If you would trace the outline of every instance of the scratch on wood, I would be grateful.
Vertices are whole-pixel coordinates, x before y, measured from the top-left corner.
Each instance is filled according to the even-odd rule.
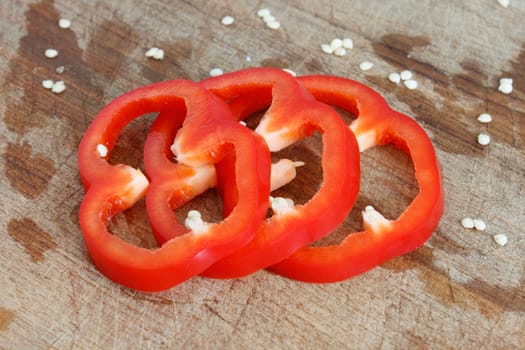
[[[447,277],[448,283],[451,299],[453,304],[457,303],[456,302],[454,294],[452,282],[450,276],[450,270],[448,269],[447,273]]]
[[[233,325],[227,320],[217,311],[208,304],[206,303],[204,303],[203,306],[214,315],[216,316],[223,321],[228,324],[232,326],[232,327],[235,325]]]

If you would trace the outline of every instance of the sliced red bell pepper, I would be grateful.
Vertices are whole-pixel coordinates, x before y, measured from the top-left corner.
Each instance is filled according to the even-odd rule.
[[[442,182],[437,158],[430,140],[422,128],[412,119],[391,109],[380,95],[371,89],[354,81],[342,78],[326,76],[310,76],[299,78],[300,82],[321,102],[347,109],[358,117],[349,125],[356,135],[361,151],[376,145],[393,144],[407,153],[412,159],[419,190],[417,195],[397,220],[386,220],[377,212],[369,207],[363,212],[365,231],[349,234],[341,244],[327,247],[305,247],[269,269],[274,272],[287,277],[308,282],[333,282],[343,280],[368,270],[394,257],[413,251],[424,243],[430,236],[438,224],[444,208]]]
[[[354,204],[359,190],[359,154],[355,137],[333,109],[317,101],[290,75],[282,70],[270,68],[252,68],[229,73],[202,81],[202,85],[224,100],[229,102],[232,109],[241,119],[253,112],[269,106],[256,131],[263,136],[271,151],[277,151],[317,131],[322,133],[323,148],[322,157],[323,181],[317,193],[305,204],[296,206],[282,213],[278,212],[262,223],[255,237],[249,244],[217,262],[203,273],[204,276],[218,278],[231,278],[243,276],[268,266],[285,258],[301,247],[328,234],[342,222]],[[233,188],[231,178],[223,176],[218,178],[226,214],[243,196]]]
[[[119,97],[106,106],[93,121],[83,137],[79,147],[78,158],[80,174],[87,193],[80,207],[80,224],[88,251],[96,267],[110,279],[131,288],[144,291],[157,291],[167,289],[201,272],[217,260],[237,250],[251,239],[265,216],[268,204],[270,169],[270,156],[264,141],[234,120],[227,106],[197,83],[179,80],[154,84],[134,90]],[[184,114],[176,115],[182,111],[186,111],[186,120],[206,119],[206,133],[192,138],[196,145],[184,148],[179,154],[180,158],[196,160],[205,166],[219,161],[224,157],[234,155],[235,159],[235,186],[239,194],[239,201],[228,217],[218,224],[210,224],[200,230],[181,235],[181,229],[174,228],[173,238],[154,251],[132,245],[111,234],[106,227],[111,217],[131,206],[143,195],[149,183],[141,172],[126,165],[109,165],[107,160],[119,133],[130,121],[139,116],[150,112],[173,113],[173,123],[181,123]],[[170,200],[176,206],[190,197],[185,191],[188,182],[187,169],[182,169],[179,181],[173,181],[169,184],[177,189]]]

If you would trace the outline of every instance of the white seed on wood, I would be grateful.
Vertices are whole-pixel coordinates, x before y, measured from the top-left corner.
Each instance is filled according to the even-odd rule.
[[[338,56],[340,57],[345,55],[346,53],[346,49],[342,48],[344,47],[339,47],[334,50],[334,55]]]
[[[492,120],[492,116],[490,114],[486,113],[483,113],[478,116],[477,120],[482,123],[490,123]]]
[[[276,21],[276,19],[273,15],[269,14],[264,16],[263,15],[262,19],[265,23],[274,22]]]
[[[221,75],[224,73],[222,69],[220,68],[214,68],[210,70],[209,75],[212,77],[220,76]]]
[[[274,21],[266,22],[267,27],[271,28],[269,29],[273,29],[275,30],[280,28],[280,22],[279,22],[275,20]]]
[[[510,2],[510,0],[498,0],[498,2],[502,7],[507,8],[509,6]]]
[[[325,53],[330,54],[334,53],[334,49],[332,48],[330,44],[322,44],[321,46],[321,50]]]
[[[161,49],[156,47],[151,47],[153,48],[148,49],[145,54],[146,57],[151,58],[158,60],[162,60],[164,57],[164,50]]]
[[[493,236],[494,241],[499,245],[501,246],[505,246],[507,244],[508,240],[507,236],[504,234],[497,234]]]
[[[71,21],[69,19],[61,18],[58,23],[59,27],[63,29],[67,29],[70,28],[71,24]]]
[[[474,228],[474,220],[469,217],[466,217],[461,220],[461,225],[465,228],[469,229]]]
[[[399,84],[401,80],[400,74],[395,72],[389,74],[388,79],[392,82],[396,84]]]
[[[145,56],[149,58],[153,58],[155,54],[156,54],[159,49],[160,48],[154,47],[153,47],[149,49],[145,52]]]
[[[401,80],[402,79],[404,81],[412,79],[413,75],[413,73],[409,70],[405,70],[400,73]]]
[[[343,42],[342,40],[338,38],[334,38],[331,42],[330,45],[334,50],[338,48],[344,47],[343,46]]]
[[[373,63],[369,61],[365,61],[361,63],[360,63],[359,67],[362,71],[366,71],[372,68],[373,67]]]
[[[52,92],[56,94],[59,94],[65,91],[66,87],[64,81],[56,81],[53,85],[51,89]]]
[[[272,15],[270,10],[266,8],[265,8],[258,10],[257,15],[257,16],[262,19],[268,28],[276,30],[276,29],[280,28],[280,22]]]
[[[157,60],[162,60],[164,57],[164,50],[160,49],[159,49],[154,53],[153,58]]]
[[[474,228],[479,231],[484,231],[486,228],[486,224],[483,220],[479,219],[473,219]]]
[[[43,80],[42,82],[42,86],[46,89],[51,89],[53,87],[54,83],[52,80],[50,80],[46,79],[48,80]]]
[[[500,86],[499,84],[498,90],[503,93],[506,94],[510,94],[513,90],[513,79],[509,78],[501,78],[499,82]]]
[[[266,8],[261,8],[263,9],[258,10],[257,15],[259,17],[263,17],[267,16],[271,14],[270,10]]]
[[[56,73],[61,74],[64,72],[65,67],[64,66],[60,66],[56,68]]]
[[[58,51],[56,49],[48,48],[50,49],[46,49],[44,53],[47,58],[54,58],[58,56]]]
[[[353,40],[350,38],[344,38],[342,41],[342,47],[346,49],[352,49],[354,46]]]
[[[491,140],[489,135],[484,133],[480,133],[478,136],[478,142],[479,144],[484,146],[489,144]]]
[[[221,23],[226,26],[232,25],[234,22],[234,18],[231,16],[227,16],[229,15],[225,16],[221,19]]]
[[[417,81],[410,79],[404,81],[404,84],[408,89],[413,90],[417,88],[418,86],[418,85]]]

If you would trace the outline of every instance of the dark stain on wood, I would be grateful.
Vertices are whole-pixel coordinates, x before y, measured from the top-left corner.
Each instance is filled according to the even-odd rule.
[[[22,245],[25,251],[29,254],[32,262],[37,263],[44,260],[44,253],[49,250],[54,250],[57,246],[52,237],[37,225],[38,224],[29,218],[23,218],[21,219],[11,219],[8,224],[8,234],[13,240]]]
[[[270,67],[283,69],[284,68],[289,68],[290,66],[289,59],[286,57],[277,57],[273,58],[267,58],[261,61],[260,64],[263,67]]]
[[[438,106],[434,101],[419,90],[408,90],[402,85],[393,87],[392,83],[383,77],[366,75],[366,79],[374,85],[384,91],[394,91],[397,99],[408,105],[411,111],[421,124],[430,128],[435,135],[432,143],[447,153],[466,154],[473,156],[483,156],[483,147],[476,143],[477,133],[472,133],[468,127],[472,120],[466,116],[475,115],[475,111],[465,110],[465,106],[454,102],[458,99],[453,95],[451,99],[452,90],[449,76],[431,65],[412,58],[410,54],[414,48],[424,47],[430,44],[429,40],[422,37],[414,37],[397,34],[383,36],[381,41],[373,44],[375,53],[400,69],[410,69],[418,75],[425,76],[438,86],[434,91],[443,94],[444,106]],[[481,79],[482,74],[479,68],[474,65],[466,66],[474,71],[473,76]],[[475,86],[478,90],[480,85],[473,83],[469,87]]]
[[[440,70],[425,62],[418,61],[411,56],[414,50],[424,48],[431,44],[430,39],[424,36],[411,36],[397,33],[383,36],[380,41],[374,42],[372,45],[375,53],[384,60],[400,69],[409,69],[430,79],[436,81],[447,84],[449,78],[447,73]]]
[[[462,256],[466,256],[472,252],[473,247],[466,247],[462,246],[451,239],[445,236],[438,227],[434,233],[430,240],[431,245],[436,249],[449,252],[449,253]]]
[[[37,4],[31,4],[25,14],[28,34],[21,39],[18,54],[9,64],[9,72],[6,77],[2,90],[7,95],[14,81],[25,80],[20,85],[24,86],[23,96],[19,99],[14,99],[7,106],[4,118],[7,129],[17,134],[22,135],[32,128],[40,128],[45,126],[54,113],[55,105],[55,99],[51,98],[52,93],[42,88],[41,81],[55,76],[55,66],[61,59],[45,59],[44,52],[47,48],[54,47],[51,37],[57,35],[60,29],[57,24],[59,16],[53,6],[53,1],[45,1]],[[34,62],[42,62],[39,68],[35,73]],[[42,28],[49,28],[43,31]]]
[[[472,111],[462,112],[467,113],[470,124],[477,127],[477,133],[483,132],[487,132],[495,143],[504,143],[517,148],[525,135],[525,110],[519,110],[513,109],[513,100],[520,97],[516,90],[510,95],[505,95],[497,91],[497,86],[493,86],[489,81],[488,75],[484,73],[478,64],[470,60],[460,62],[462,72],[451,77],[452,86],[449,90],[456,93],[458,92],[470,99],[479,100],[479,107]],[[463,106],[459,101],[452,102],[450,99],[451,92],[446,95],[442,95],[446,102],[446,106],[455,114],[460,113]],[[490,124],[484,125],[479,124],[476,119],[478,115],[485,112],[489,113],[493,116],[493,120]],[[525,59],[521,57],[522,64],[525,64]],[[512,72],[507,76],[511,77],[516,72]],[[514,131],[509,133],[509,128]],[[478,142],[474,139],[473,143]]]
[[[517,287],[502,287],[488,283],[479,279],[474,279],[468,283],[464,284],[465,288],[480,295],[485,299],[500,305],[506,311],[525,312],[525,278],[522,279]]]
[[[105,86],[112,83],[118,76],[126,76],[130,73],[129,66],[131,62],[130,53],[143,43],[135,30],[136,25],[126,23],[115,14],[113,18],[104,20],[91,35],[86,52],[86,61],[91,68],[98,73],[99,86]],[[180,78],[188,78],[188,76],[184,73],[178,60],[181,57],[188,58],[192,51],[191,40],[183,38],[168,42],[156,42],[156,45],[165,51],[165,58],[161,61],[143,58],[142,54],[139,61],[135,62],[140,68],[141,75],[149,81],[154,82]],[[150,47],[143,47],[144,51]]]
[[[396,50],[405,55],[408,53],[412,52],[415,48],[428,46],[430,43],[430,39],[425,36],[412,36],[396,33],[392,34],[389,34],[382,37],[382,41],[389,47]]]
[[[408,91],[402,86],[394,87],[396,97],[401,101],[407,104],[416,118],[424,125],[430,127],[435,134],[434,144],[445,152],[478,156],[482,156],[484,148],[477,144],[477,134],[484,131],[489,133],[496,142],[505,143],[518,148],[523,142],[525,131],[525,111],[510,108],[515,99],[523,100],[523,88],[520,84],[525,79],[522,67],[525,63],[525,44],[518,58],[511,62],[512,70],[508,72],[504,72],[502,76],[513,77],[516,83],[514,91],[511,95],[505,95],[497,91],[497,86],[490,82],[487,74],[481,69],[480,65],[472,60],[468,60],[460,62],[463,71],[455,75],[449,75],[427,63],[412,58],[411,53],[413,49],[424,47],[431,43],[422,37],[415,37],[398,34],[383,36],[381,41],[373,44],[374,50],[379,56],[400,69],[410,69],[418,75],[427,77],[434,85],[434,91],[442,97],[443,106],[439,106],[419,90]],[[367,80],[385,91],[392,91],[393,84],[381,77],[373,76],[366,76]],[[485,111],[496,117],[490,125],[486,126],[479,125],[475,118]],[[465,104],[461,103],[460,96],[479,100],[478,107],[466,109]],[[513,128],[514,132],[508,133],[509,125]],[[472,124],[479,128],[472,132]]]
[[[320,60],[316,58],[311,58],[313,59],[310,59],[305,62],[305,66],[307,70],[310,74],[320,74],[323,70],[323,65]]]
[[[42,155],[32,155],[31,148],[28,143],[20,145],[8,143],[4,156],[5,160],[5,174],[11,186],[17,191],[27,198],[32,199],[36,197],[46,190],[49,182],[56,172],[56,168],[54,162],[50,159]]]
[[[188,72],[186,72],[180,62],[183,60],[187,60],[191,59],[193,48],[191,39],[185,38],[180,38],[170,42],[163,41],[157,44],[157,45],[165,51],[165,57],[161,62],[153,59],[147,59],[141,66],[141,73],[144,78],[151,82],[156,82],[174,79],[190,79]]]
[[[415,251],[403,256],[385,262],[381,267],[397,272],[401,272],[417,268],[420,272],[420,278],[425,284],[425,289],[445,305],[456,305],[466,309],[476,307],[486,318],[495,318],[502,310],[524,312],[525,308],[525,279],[521,280],[520,285],[516,287],[503,287],[491,284],[478,278],[474,278],[466,283],[452,281],[447,270],[435,266],[434,248],[424,245]],[[450,251],[447,247],[447,252],[455,252],[466,256],[466,250],[449,240],[444,239],[447,243],[442,246],[452,247]],[[432,238],[433,246],[441,239],[435,234]]]
[[[521,44],[521,50],[516,59],[510,62],[511,68],[509,71],[504,71],[502,75],[504,76],[513,77],[513,93],[519,95],[519,98],[523,100],[525,96],[525,71],[524,67],[525,63],[525,42]]]
[[[92,74],[82,59],[82,53],[77,43],[75,33],[71,30],[65,30],[58,27],[57,22],[60,17],[52,0],[45,0],[36,4],[31,4],[25,14],[26,19],[27,33],[20,41],[16,56],[9,62],[9,70],[1,91],[8,96],[13,82],[23,80],[19,85],[24,86],[22,98],[13,98],[7,106],[4,118],[7,129],[19,135],[24,135],[29,129],[45,127],[51,119],[66,115],[65,122],[72,126],[67,135],[72,135],[77,137],[64,137],[64,141],[73,139],[74,144],[63,144],[67,146],[75,146],[82,131],[78,129],[79,122],[85,114],[83,108],[87,109],[98,105],[91,99],[86,103],[86,95],[97,98],[101,94],[90,82]],[[56,95],[42,87],[41,83],[43,79],[64,80],[67,88],[62,94]],[[44,51],[48,48],[54,48],[58,50],[59,54],[57,58],[49,59],[44,56]],[[65,66],[64,74],[59,74],[55,71],[58,66]]]
[[[8,328],[10,323],[14,320],[15,316],[15,313],[11,310],[0,307],[0,331],[6,331]]]
[[[105,19],[95,29],[90,36],[85,55],[86,61],[90,68],[97,72],[98,85],[102,86],[106,86],[114,82],[117,77],[122,74],[121,72],[128,69],[128,57],[131,52],[138,44],[137,36],[131,25],[124,23],[119,17],[115,16],[111,20]]]
[[[433,248],[426,245],[423,245],[415,251],[403,256],[389,260],[382,264],[381,267],[390,270],[394,272],[402,272],[416,268],[420,267],[420,260],[428,261],[429,262],[433,262]],[[413,256],[418,256],[418,258],[414,260]]]
[[[461,61],[460,65],[463,71],[451,77],[451,81],[456,89],[450,89],[456,93],[460,92],[482,100],[486,100],[489,94],[489,89],[485,86],[488,78],[487,75],[475,61],[471,60]]]

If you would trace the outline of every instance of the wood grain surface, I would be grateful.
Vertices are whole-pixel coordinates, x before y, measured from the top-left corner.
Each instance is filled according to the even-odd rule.
[[[525,345],[525,25],[525,1],[512,0],[506,9],[495,0],[461,1],[402,0],[308,1],[173,1],[1,0],[0,9],[0,235],[0,349],[264,349],[519,349]],[[149,294],[132,291],[110,282],[95,269],[86,252],[77,218],[83,193],[75,157],[79,141],[89,122],[106,103],[123,92],[148,83],[174,78],[203,79],[214,66],[229,71],[251,66],[289,68],[300,74],[324,73],[353,78],[377,89],[393,107],[415,118],[431,136],[441,163],[446,194],[446,211],[432,238],[417,251],[390,261],[367,273],[342,283],[320,285],[299,283],[262,271],[242,279],[216,280],[197,277],[166,292]],[[390,218],[399,215],[417,192],[410,158],[392,147],[381,147],[362,154],[362,189],[355,208],[342,227],[322,243],[338,243],[347,232],[361,228],[359,211],[370,203]],[[306,201],[320,183],[320,139],[314,135],[282,153],[307,163],[295,181],[279,193],[292,196],[298,201]],[[154,116],[147,116],[132,123],[121,136],[110,161],[142,166],[142,143]],[[154,244],[142,202],[111,222],[114,233],[136,244],[152,248]],[[343,57],[324,54],[319,46],[336,37],[352,37],[356,46]],[[219,220],[220,202],[211,190],[186,208],[200,207],[210,219]],[[389,73],[410,68],[420,86],[414,91],[388,81]],[[271,31],[256,15],[257,9],[268,7],[282,26]],[[465,216],[486,220],[486,231],[464,230],[459,221]],[[42,79],[64,80],[67,90],[58,96],[41,87]],[[144,57],[144,52],[153,45],[165,50],[165,60],[157,61]],[[512,77],[514,90],[509,96],[497,91],[501,77]],[[508,235],[508,244],[501,248],[491,238],[499,232]],[[480,132],[489,133],[493,142],[481,147],[476,140]],[[491,124],[480,124],[475,118],[484,111],[494,116]],[[60,54],[52,60],[43,56],[45,48],[56,48]],[[60,29],[57,24],[59,18],[72,19],[71,29]],[[227,28],[219,22],[224,15],[232,15],[236,22]],[[358,66],[367,59],[375,65],[364,73]],[[54,70],[64,65],[62,75]]]

